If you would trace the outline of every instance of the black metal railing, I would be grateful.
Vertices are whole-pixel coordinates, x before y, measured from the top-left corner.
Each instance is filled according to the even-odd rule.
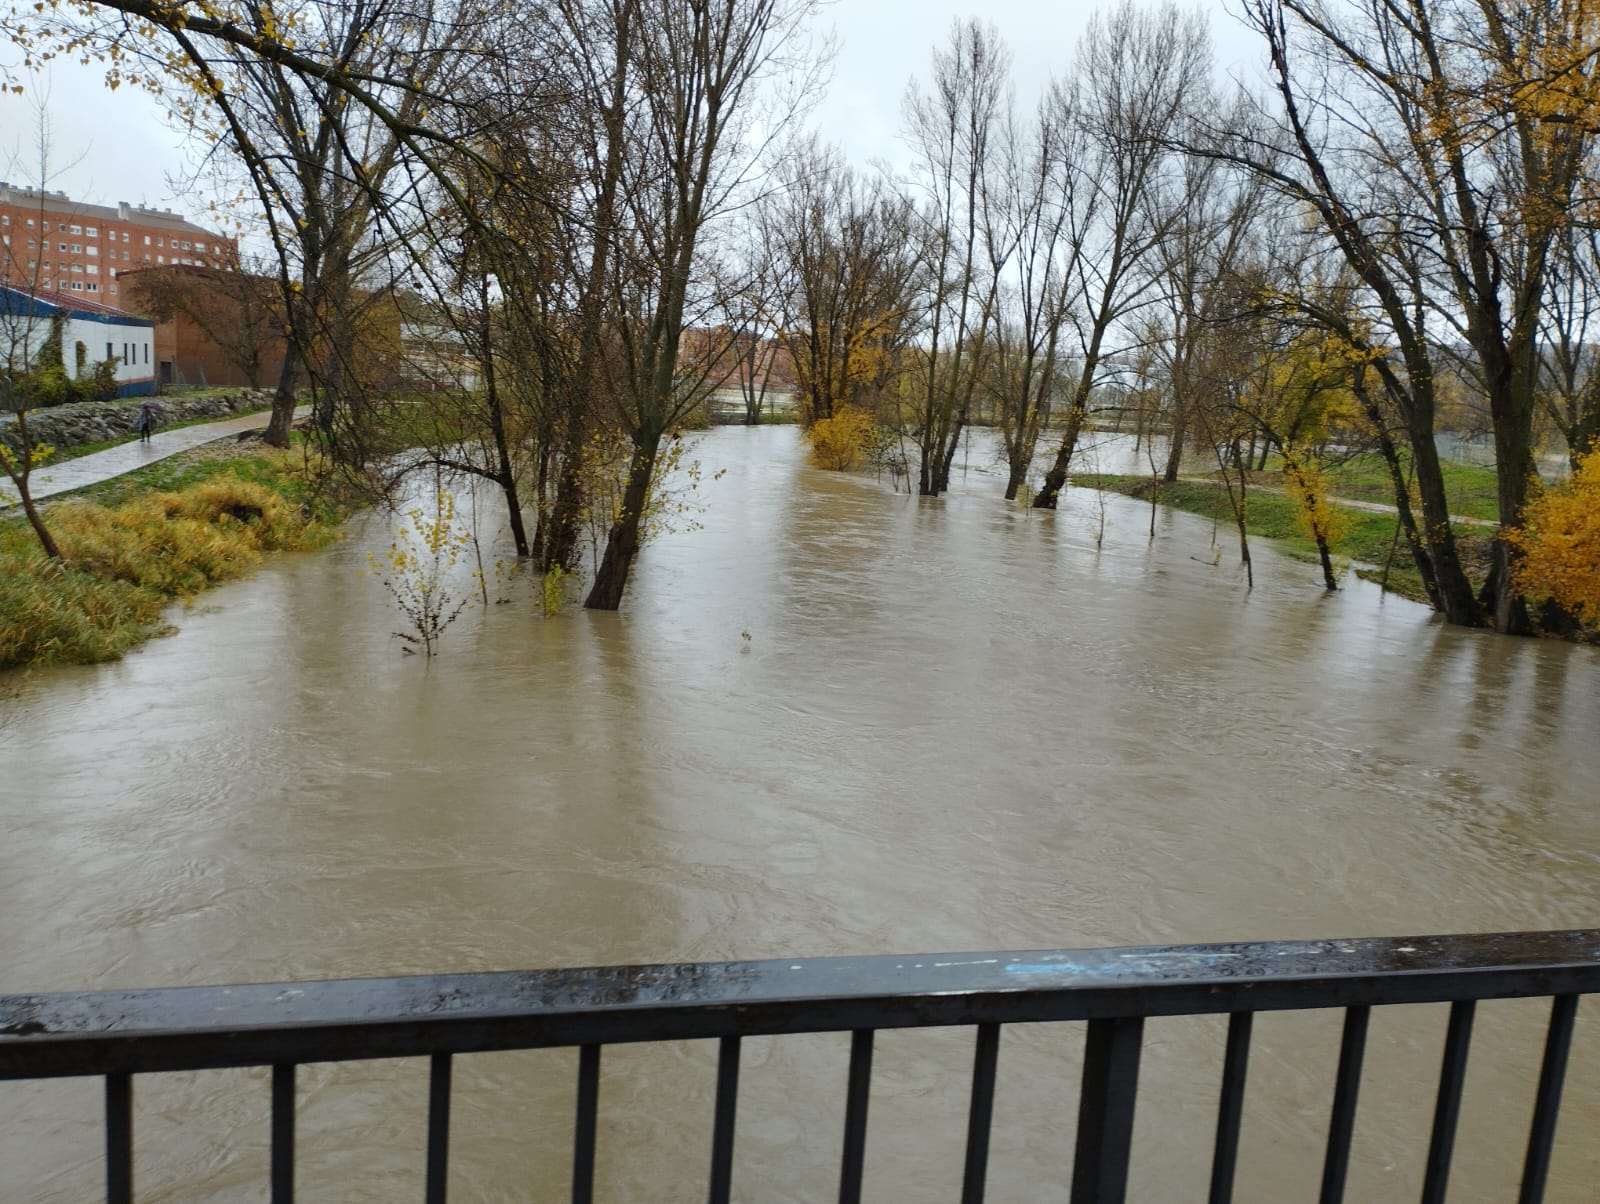
[[[1422,1194],[1424,1203],[1444,1201],[1477,1000],[1550,996],[1552,1005],[1521,1178],[1521,1204],[1543,1200],[1579,995],[1600,991],[1600,930],[1542,933],[688,964],[0,997],[0,1080],[104,1076],[107,1199],[132,1200],[132,1082],[137,1073],[271,1066],[271,1199],[286,1203],[294,1194],[295,1066],[306,1063],[426,1056],[431,1061],[424,1198],[445,1200],[453,1054],[575,1045],[579,1052],[572,1199],[587,1202],[593,1194],[601,1048],[611,1043],[720,1038],[708,1196],[713,1203],[729,1199],[742,1037],[817,1032],[851,1032],[839,1200],[860,1200],[875,1031],[924,1026],[973,1026],[976,1033],[962,1200],[974,1204],[984,1196],[1001,1026],[1023,1022],[1087,1021],[1071,1194],[1073,1204],[1120,1201],[1125,1196],[1145,1018],[1229,1014],[1210,1180],[1213,1204],[1231,1200],[1254,1014],[1265,1011],[1344,1008],[1345,1016],[1320,1187],[1323,1204],[1342,1200],[1371,1008],[1390,1004],[1451,1003]]]

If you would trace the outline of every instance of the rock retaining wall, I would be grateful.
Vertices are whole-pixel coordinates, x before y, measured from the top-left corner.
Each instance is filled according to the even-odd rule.
[[[121,438],[136,432],[136,421],[141,398],[133,398],[104,402],[88,402],[29,411],[28,426],[33,442],[63,449]],[[156,399],[161,408],[158,428],[205,418],[222,418],[268,407],[272,400],[272,391],[245,389],[194,396],[170,395]],[[0,415],[0,442],[17,451],[14,415]]]

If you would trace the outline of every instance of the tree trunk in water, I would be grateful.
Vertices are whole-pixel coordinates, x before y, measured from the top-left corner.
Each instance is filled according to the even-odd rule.
[[[569,415],[554,503],[551,509],[548,532],[544,541],[542,572],[547,573],[554,567],[571,568],[577,544],[584,497],[583,479],[584,429],[580,413],[574,412]]]
[[[1366,384],[1359,370],[1351,387],[1377,436],[1379,449],[1388,471],[1394,494],[1400,529],[1404,536],[1430,604],[1437,610],[1443,610],[1438,583],[1429,551],[1417,527],[1405,474],[1396,445],[1390,435],[1380,406]]]
[[[936,473],[934,481],[934,494],[941,494],[948,492],[954,457],[965,429],[966,415],[964,411],[957,416],[952,432],[936,467]]]
[[[299,369],[298,348],[291,338],[286,344],[283,362],[273,400],[270,420],[263,437],[266,443],[283,449],[289,445],[296,402],[294,385]]]
[[[1538,475],[1531,448],[1531,408],[1531,404],[1523,407],[1528,417],[1520,421],[1508,420],[1495,422],[1499,519],[1503,530],[1520,526],[1530,481]],[[1480,599],[1498,632],[1528,636],[1535,632],[1527,601],[1515,589],[1514,568],[1517,552],[1502,537],[1494,543],[1492,568]]]
[[[1167,458],[1162,478],[1165,483],[1175,483],[1178,479],[1186,435],[1187,415],[1180,407],[1174,416]]]
[[[1330,550],[1325,536],[1319,530],[1316,534],[1316,541],[1326,589],[1330,591],[1337,591],[1338,586],[1331,561]]]
[[[619,610],[633,559],[637,554],[643,514],[655,465],[660,436],[641,434],[636,439],[620,516],[610,529],[601,564],[584,605],[586,609]]]
[[[1060,491],[1065,485],[1071,458],[1074,452],[1082,421],[1082,408],[1075,404],[1069,413],[1066,431],[1054,461],[1046,474],[1044,481],[1032,504],[1033,508],[1055,509]]]
[[[1008,478],[1004,497],[1006,501],[1015,501],[1026,476],[1028,465],[1025,463],[1019,464],[1014,461],[1009,464]]]
[[[507,507],[509,524],[518,558],[526,558],[531,554],[513,465],[510,457],[509,444],[497,397],[491,383],[490,390],[491,422],[497,457],[497,481],[501,486]]]
[[[1424,438],[1414,434],[1411,443],[1417,486],[1423,509],[1423,535],[1434,571],[1441,611],[1449,622],[1460,625],[1481,626],[1483,614],[1460,562],[1450,523],[1441,467],[1431,434],[1429,430]]]

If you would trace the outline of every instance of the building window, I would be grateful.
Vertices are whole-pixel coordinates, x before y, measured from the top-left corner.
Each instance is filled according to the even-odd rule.
[[[30,237],[28,240],[28,246],[31,250],[36,247],[36,240]]]
[[[98,247],[94,245],[88,245],[86,255],[93,257],[98,257]]]
[[[117,295],[118,291],[117,285],[113,284],[109,286],[109,293],[112,295]]]
[[[108,269],[109,276],[114,280],[117,276],[117,269],[113,268]]]
[[[182,244],[182,250],[188,251],[193,249],[193,244],[189,241],[184,241]]]
[[[74,224],[69,227],[69,232],[73,234],[82,234],[83,232],[82,227],[76,224]]]
[[[121,242],[129,242],[129,235],[127,231],[123,231],[121,235]]]
[[[67,223],[58,223],[58,232],[67,232]]]
[[[74,243],[75,244],[71,244],[71,253],[76,254],[80,254],[84,251],[82,245]]]
[[[150,347],[148,343],[144,345],[144,363],[147,364],[150,362]]]
[[[0,236],[0,242],[3,242],[4,247],[9,247],[11,245],[9,235]]]
[[[83,265],[74,262],[70,267],[71,272],[75,274],[83,274]]]
[[[88,265],[86,270],[88,275],[98,275],[98,266],[93,264]]]
[[[123,250],[122,255],[122,260],[127,263],[130,259],[129,252]]]
[[[88,282],[86,291],[91,292],[99,292],[98,284],[92,282]]]
[[[110,360],[114,358],[114,348],[113,343],[107,341],[105,359]]]
[[[144,235],[144,246],[151,246],[151,236],[148,235]]]
[[[58,251],[62,252],[66,252],[68,248],[68,243],[62,242],[58,244]]]
[[[98,237],[98,228],[91,226],[85,228],[85,233],[87,237]]]
[[[26,223],[29,228],[33,228],[35,224],[34,219],[28,218],[26,221]]]
[[[157,237],[156,242],[157,247],[164,247],[165,243],[163,237]]]
[[[70,291],[82,291],[83,289],[82,283],[78,281],[72,281],[70,284]]]
[[[10,227],[10,215],[0,215],[0,226]]]
[[[156,262],[159,264],[164,264],[165,260],[164,256],[158,255],[156,258]]]

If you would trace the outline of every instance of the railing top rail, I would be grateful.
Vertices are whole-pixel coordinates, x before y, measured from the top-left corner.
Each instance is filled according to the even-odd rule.
[[[1600,992],[1600,929],[1570,931],[1171,946],[716,962],[0,996],[0,1079],[256,1065],[585,1044],[858,1029],[1217,1013]]]

